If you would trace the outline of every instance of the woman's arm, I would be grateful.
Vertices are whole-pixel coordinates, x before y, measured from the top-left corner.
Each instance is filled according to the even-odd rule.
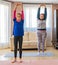
[[[47,11],[46,4],[44,3],[40,5],[40,7],[44,6],[45,10],[44,20],[46,20],[47,16]]]
[[[38,8],[37,17],[37,19],[40,19],[40,8]]]
[[[45,14],[44,18],[46,21],[47,17],[47,8],[45,8]]]
[[[47,10],[45,2],[44,4],[40,5],[43,6],[44,6],[45,10],[44,20],[46,20],[47,16]]]

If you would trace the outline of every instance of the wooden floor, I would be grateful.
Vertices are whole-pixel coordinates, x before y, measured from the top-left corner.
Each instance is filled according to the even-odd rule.
[[[34,59],[40,60],[49,59],[58,59],[58,50],[52,47],[48,47],[45,52],[49,52],[47,51],[55,53],[54,54],[54,56],[48,57],[23,57],[23,59],[28,60],[33,60],[31,59],[35,60]],[[6,58],[4,57],[5,53],[10,52],[12,51],[9,49],[3,49],[1,50],[0,51],[0,61],[3,60],[1,61],[6,60],[12,60],[14,58]],[[25,52],[39,52],[36,50],[28,50],[26,51],[22,51]]]

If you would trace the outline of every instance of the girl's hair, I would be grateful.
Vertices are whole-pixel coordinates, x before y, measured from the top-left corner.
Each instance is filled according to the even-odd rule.
[[[17,13],[17,14],[21,16],[21,13]]]

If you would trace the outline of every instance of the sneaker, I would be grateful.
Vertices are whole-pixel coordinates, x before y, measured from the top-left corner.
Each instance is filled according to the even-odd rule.
[[[38,52],[38,55],[40,55],[40,52]]]
[[[46,53],[42,52],[42,56],[45,56],[45,54]]]

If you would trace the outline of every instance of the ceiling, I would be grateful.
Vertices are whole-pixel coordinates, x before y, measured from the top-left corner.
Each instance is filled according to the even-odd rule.
[[[7,1],[18,2],[29,3],[54,3],[58,4],[58,0],[5,0]]]

